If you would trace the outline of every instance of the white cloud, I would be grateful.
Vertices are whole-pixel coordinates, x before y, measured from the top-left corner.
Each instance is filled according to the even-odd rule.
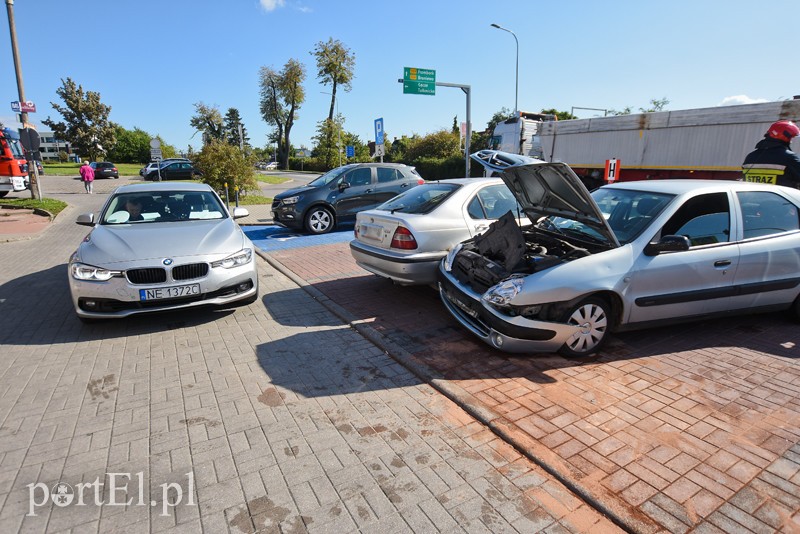
[[[735,105],[746,104],[763,103],[768,101],[767,99],[759,98],[752,98],[746,95],[736,95],[725,97],[719,105],[722,106]]]
[[[260,0],[260,3],[263,9],[267,11],[272,11],[276,9],[285,5],[285,0]]]

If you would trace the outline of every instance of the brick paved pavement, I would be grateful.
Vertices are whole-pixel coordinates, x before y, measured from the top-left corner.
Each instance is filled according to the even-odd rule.
[[[615,515],[633,531],[652,532],[664,529],[674,532],[749,532],[800,531],[800,334],[795,323],[778,314],[697,323],[615,336],[602,354],[591,361],[572,361],[553,355],[522,357],[496,352],[476,340],[447,315],[432,288],[397,287],[356,267],[346,244],[270,252],[270,257],[305,282],[353,324],[371,331],[393,353],[419,367],[419,371],[501,435],[516,444],[581,493]]]
[[[261,301],[235,310],[201,310],[88,325],[81,324],[72,313],[66,280],[66,260],[87,229],[72,222],[78,213],[98,209],[105,193],[124,181],[97,181],[95,195],[83,195],[79,181],[47,176],[43,184],[46,194],[67,200],[73,205],[36,239],[0,244],[0,310],[3,318],[0,336],[0,532],[199,532],[389,532],[614,531],[616,527],[533,463],[336,317],[281,273],[260,260]],[[41,482],[37,499],[60,481],[82,495],[85,506],[49,504],[30,510],[29,485]],[[118,491],[111,493],[109,473],[131,473],[132,479],[116,476]],[[182,501],[162,515],[166,487],[168,503]]]

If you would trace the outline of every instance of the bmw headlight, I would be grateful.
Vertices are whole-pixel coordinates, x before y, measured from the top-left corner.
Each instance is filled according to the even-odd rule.
[[[252,249],[246,248],[222,260],[216,261],[211,263],[211,268],[221,267],[227,269],[244,265],[252,261]]]
[[[71,276],[77,280],[88,281],[107,281],[113,277],[122,275],[121,271],[110,270],[85,264],[79,262],[75,262],[70,265]]]
[[[520,277],[514,277],[503,281],[488,289],[481,298],[491,304],[497,306],[507,306],[519,293],[522,289],[524,284],[524,278]]]
[[[449,272],[452,270],[452,266],[455,258],[462,248],[464,246],[460,243],[450,250],[445,258],[444,263],[444,267],[447,272]]]
[[[289,197],[282,199],[282,203],[285,205],[293,205],[297,203],[300,199],[301,198],[300,194],[295,196]]]

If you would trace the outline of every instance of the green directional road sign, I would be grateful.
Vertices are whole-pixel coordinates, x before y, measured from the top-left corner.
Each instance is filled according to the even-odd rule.
[[[404,67],[403,90],[404,94],[414,94],[435,95],[435,79],[436,77],[435,70]]]

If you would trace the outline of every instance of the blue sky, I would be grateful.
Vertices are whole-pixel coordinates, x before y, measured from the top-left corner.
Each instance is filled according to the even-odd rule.
[[[797,35],[792,23],[799,15],[796,1],[778,0],[762,4],[736,0],[673,0],[669,2],[563,0],[559,2],[497,0],[493,2],[442,0],[382,2],[317,0],[16,0],[14,9],[26,96],[38,106],[33,121],[59,116],[50,108],[62,78],[70,77],[86,89],[100,92],[103,102],[113,107],[109,118],[127,128],[139,127],[182,149],[201,144],[189,125],[196,101],[218,106],[223,114],[230,107],[238,107],[253,146],[265,146],[269,127],[259,115],[258,72],[263,65],[280,69],[290,57],[307,65],[306,98],[291,134],[293,146],[310,145],[317,123],[327,116],[330,98],[316,76],[313,47],[333,36],[355,53],[356,65],[352,92],[339,94],[339,111],[346,117],[345,129],[371,141],[374,118],[383,117],[388,138],[403,135],[426,134],[465,120],[465,95],[458,89],[438,87],[436,96],[402,95],[403,66],[436,69],[437,81],[472,85],[472,129],[483,130],[494,111],[515,106],[515,43],[512,35],[489,26],[494,22],[515,32],[519,40],[519,109],[529,111],[582,107],[637,110],[653,99],[668,98],[670,110],[717,106],[726,103],[787,99],[800,92],[800,71],[795,63]],[[5,97],[0,99],[0,118],[8,127],[17,125],[9,103],[18,99],[7,20],[0,28],[0,78]],[[576,110],[579,117],[592,116],[595,112]]]

